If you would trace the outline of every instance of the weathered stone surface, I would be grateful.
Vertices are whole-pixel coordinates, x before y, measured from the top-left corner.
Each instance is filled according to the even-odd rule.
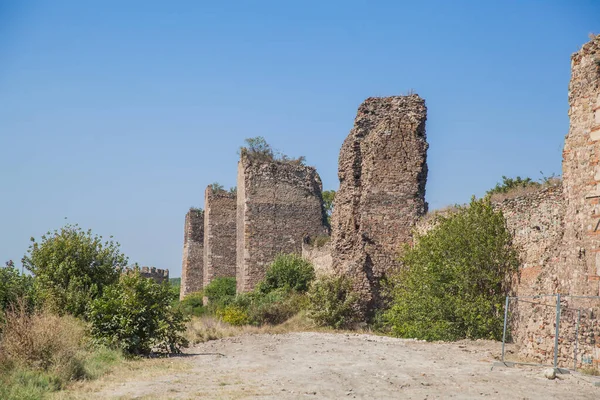
[[[213,191],[210,185],[205,190],[204,233],[204,266],[203,271],[204,275],[203,282],[206,287],[214,278],[223,277],[236,277],[236,205],[237,203],[236,194],[222,190]]]
[[[314,168],[293,163],[261,159],[242,154],[238,167],[237,194],[237,292],[249,292],[263,278],[267,267],[279,253],[294,253],[301,254],[303,236],[317,236],[327,234],[326,219],[322,203],[322,184],[319,176]]]
[[[316,277],[333,274],[334,271],[332,266],[333,262],[331,251],[331,242],[328,242],[321,246],[314,245],[306,243],[303,243],[302,248],[302,257],[310,262],[314,266]]]
[[[600,106],[600,34],[583,46],[581,50],[574,54],[571,61],[572,73],[569,89],[569,105],[570,129],[565,141],[563,153],[563,173],[566,207],[563,257],[565,261],[565,268],[560,268],[557,276],[559,292],[577,295],[600,295],[600,281],[594,279],[600,275]]]
[[[204,211],[195,209],[190,209],[185,219],[182,270],[180,294],[180,299],[182,299],[188,294],[202,290],[203,286],[203,261],[204,233]]]
[[[424,198],[427,173],[426,154],[428,146],[425,133],[426,109],[424,100],[415,95],[381,98],[369,98],[359,107],[354,126],[341,148],[338,171],[340,186],[335,199],[335,205],[332,217],[332,244],[333,266],[336,272],[353,276],[368,308],[378,303],[379,283],[381,278],[398,266],[397,259],[401,245],[410,241],[412,227],[428,208]]]

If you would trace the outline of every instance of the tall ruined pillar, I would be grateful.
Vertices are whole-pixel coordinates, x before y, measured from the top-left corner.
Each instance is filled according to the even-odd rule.
[[[600,263],[600,36],[599,34],[572,56],[572,73],[569,89],[569,103],[570,129],[565,141],[563,156],[563,183],[566,205],[564,247],[564,267],[558,271],[556,282],[556,290],[561,293],[577,295],[599,295]]]
[[[399,266],[397,261],[402,244],[409,242],[412,228],[427,209],[425,198],[425,187],[427,174],[426,153],[428,147],[425,130],[426,108],[424,100],[415,95],[381,98],[369,98],[359,107],[353,128],[344,142],[340,151],[338,173],[340,184],[335,200],[335,205],[332,217],[332,247],[333,267],[338,273],[352,276],[356,283],[356,289],[362,293],[365,307],[370,308],[378,303],[380,279]]]
[[[204,273],[203,282],[206,287],[214,278],[223,277],[236,277],[236,194],[223,190],[213,190],[212,186],[207,186],[205,193],[204,234]]]
[[[322,184],[319,176],[314,168],[291,162],[270,160],[243,153],[238,164],[237,193],[237,292],[246,292],[252,290],[258,282],[264,278],[266,269],[279,253],[294,253],[301,254],[303,236],[308,235],[312,237],[327,234],[326,219],[322,203]]]
[[[203,286],[203,262],[204,232],[204,211],[197,209],[190,209],[186,215],[184,231],[184,240],[180,297],[181,300],[188,294],[202,290]]]

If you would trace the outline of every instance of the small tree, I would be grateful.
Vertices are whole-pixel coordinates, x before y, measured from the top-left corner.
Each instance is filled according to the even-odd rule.
[[[332,190],[327,190],[322,192],[323,203],[328,222],[329,224],[331,221],[331,217],[333,210],[336,191]]]
[[[127,353],[141,355],[149,354],[153,347],[161,352],[172,353],[178,353],[182,347],[187,346],[187,341],[181,334],[185,329],[186,320],[179,308],[173,305],[176,296],[170,289],[169,284],[159,284],[150,279],[142,277],[138,270],[121,275],[119,282],[106,288],[102,296],[97,298],[91,303],[88,316],[92,327],[91,332],[98,342],[111,346],[117,346]]]
[[[315,277],[314,268],[310,262],[296,254],[281,254],[276,257],[267,270],[264,280],[259,283],[258,290],[263,293],[267,293],[277,289],[292,290],[299,292],[306,292],[311,282]]]
[[[215,182],[210,185],[210,186],[212,193],[215,194],[219,192],[224,190],[224,186],[217,182]]]
[[[522,178],[519,175],[515,178],[509,178],[505,176],[502,176],[502,183],[497,183],[495,187],[489,190],[486,194],[489,195],[500,193],[507,193],[511,191],[518,188],[539,187],[540,183],[533,181],[530,177]]]
[[[264,137],[258,136],[259,137],[249,138],[245,139],[246,145],[240,148],[240,153],[243,155],[247,155],[251,157],[263,160],[274,160],[274,152],[271,147],[266,141]]]
[[[120,245],[112,240],[103,241],[101,236],[93,235],[91,230],[84,231],[76,225],[66,225],[60,229],[42,236],[39,243],[31,237],[32,244],[29,248],[28,253],[23,259],[24,266],[35,275],[35,284],[39,298],[54,311],[61,314],[66,312],[78,316],[82,316],[91,300],[101,295],[105,287],[117,281],[122,267],[127,264],[127,257],[120,252]]]
[[[512,238],[506,227],[502,213],[494,211],[488,199],[473,199],[468,207],[459,207],[457,212],[447,217],[439,217],[438,225],[426,234],[416,236],[416,246],[407,249],[401,258],[405,269],[390,279],[391,306],[383,315],[384,322],[393,334],[402,337],[411,337],[429,340],[456,340],[462,338],[475,338],[498,339],[502,336],[504,299],[509,291],[510,278],[517,270],[519,264],[518,255],[512,245]]]

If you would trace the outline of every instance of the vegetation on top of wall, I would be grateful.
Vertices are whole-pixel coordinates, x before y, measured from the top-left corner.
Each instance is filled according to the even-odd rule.
[[[540,172],[542,176],[537,182],[528,177],[522,179],[519,175],[515,178],[509,178],[502,175],[503,183],[497,183],[495,187],[486,192],[486,196],[491,198],[493,202],[501,201],[507,198],[512,198],[534,192],[544,188],[555,186],[560,184],[561,180],[560,177],[554,174],[547,176]]]
[[[257,136],[257,137],[245,139],[245,146],[240,147],[240,154],[255,160],[263,162],[272,162],[274,161],[296,165],[305,165],[306,158],[302,156],[295,158],[290,157],[279,151],[274,151],[262,136]]]
[[[193,207],[193,206],[189,208],[189,211],[197,214],[201,214],[203,213],[203,209],[199,207]]]
[[[517,252],[512,245],[512,238],[501,212],[494,211],[489,198],[478,199],[473,198],[468,206],[459,207],[457,212],[446,217],[440,216],[438,225],[424,235],[417,234],[415,247],[406,247],[401,258],[404,269],[389,279],[388,293],[391,300],[389,309],[383,313],[384,326],[395,336],[434,340],[455,340],[463,338],[482,338],[499,340],[502,336],[503,320],[503,302],[510,289],[510,279],[517,271],[519,260]]]
[[[209,186],[213,195],[219,192],[224,191],[224,186],[217,182],[213,182],[213,183],[209,185]]]

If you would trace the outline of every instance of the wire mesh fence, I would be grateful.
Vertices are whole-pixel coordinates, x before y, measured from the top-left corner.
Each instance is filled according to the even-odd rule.
[[[558,294],[554,295],[520,296],[506,297],[502,348],[502,362],[531,363],[559,368],[585,369],[592,373],[600,373],[600,296],[569,296]],[[505,343],[518,343],[518,353],[508,355],[505,349]]]

